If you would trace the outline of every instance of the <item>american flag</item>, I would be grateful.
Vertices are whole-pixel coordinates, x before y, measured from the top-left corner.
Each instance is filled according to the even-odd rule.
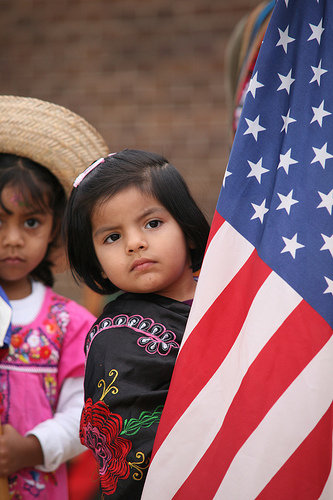
[[[277,0],[252,76],[226,171],[192,308],[155,442],[152,461],[143,494],[142,500],[193,500],[224,499],[228,500],[277,499],[308,500],[333,498],[332,454],[332,427],[333,363],[332,342],[333,306],[333,0]]]

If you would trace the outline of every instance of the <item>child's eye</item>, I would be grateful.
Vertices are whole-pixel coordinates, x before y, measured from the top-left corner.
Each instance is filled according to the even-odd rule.
[[[40,224],[38,220],[34,218],[29,218],[31,219],[27,219],[24,224],[25,226],[26,227],[35,229],[33,228],[36,228]]]
[[[120,237],[121,236],[117,233],[113,233],[111,234],[105,239],[105,243],[111,243],[118,240]]]
[[[146,226],[148,229],[152,228],[156,228],[160,226],[163,223],[159,220],[155,219],[150,221],[146,224]]]

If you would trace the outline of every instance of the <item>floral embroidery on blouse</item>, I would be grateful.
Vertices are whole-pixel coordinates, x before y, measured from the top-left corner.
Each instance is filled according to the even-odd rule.
[[[122,428],[122,419],[120,415],[112,413],[103,401],[98,401],[93,404],[90,397],[86,402],[82,413],[80,429],[80,435],[81,443],[92,450],[99,465],[99,471],[101,482],[101,487],[106,494],[113,494],[117,487],[118,480],[128,478],[130,473],[130,466],[126,459],[127,456],[132,447],[132,442],[120,436]]]
[[[148,354],[158,354],[164,356],[168,355],[172,348],[179,349],[179,345],[176,341],[176,334],[172,331],[165,328],[161,323],[157,323],[153,320],[149,318],[144,318],[139,315],[130,316],[122,314],[123,315],[118,315],[113,318],[107,318],[102,320],[99,324],[94,326],[87,335],[85,349],[86,353],[88,352],[91,342],[95,336],[104,330],[114,328],[128,327],[132,329],[132,331],[140,336],[136,343],[141,347],[143,347]]]
[[[43,328],[31,328],[23,326],[14,326],[8,353],[3,362],[17,365],[55,367],[58,365],[60,352],[64,335],[66,332],[69,321],[69,314],[65,307],[68,301],[65,297],[60,299],[54,304],[52,304],[43,323]]]
[[[135,481],[140,481],[144,475],[144,470],[149,468],[150,458],[140,451],[135,454],[137,461],[128,461],[127,457],[133,446],[131,441],[123,437],[125,435],[134,436],[143,428],[147,428],[160,421],[163,405],[158,406],[153,412],[143,411],[138,418],[122,419],[121,415],[111,412],[103,400],[107,393],[118,394],[118,389],[113,385],[118,375],[118,370],[113,369],[108,373],[112,380],[108,386],[102,378],[98,383],[97,387],[102,389],[102,394],[99,401],[93,404],[91,398],[87,398],[82,412],[80,426],[80,439],[82,444],[91,449],[98,463],[102,491],[110,495],[116,491],[119,479],[128,479],[131,469],[135,470],[132,476]]]

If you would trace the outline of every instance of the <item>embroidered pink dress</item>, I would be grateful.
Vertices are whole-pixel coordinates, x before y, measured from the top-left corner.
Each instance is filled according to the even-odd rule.
[[[86,309],[72,301],[53,292],[51,288],[46,288],[43,303],[39,313],[33,322],[24,326],[14,326],[8,355],[0,363],[0,408],[2,424],[10,423],[22,434],[29,433],[38,424],[52,418],[57,408],[59,394],[65,380],[84,376],[84,338],[95,318]],[[64,500],[68,499],[66,465],[62,464],[55,472],[44,472],[38,469],[23,469],[9,478],[10,495],[12,499],[36,500]],[[72,445],[69,438],[69,447]],[[48,453],[46,448],[44,454]]]

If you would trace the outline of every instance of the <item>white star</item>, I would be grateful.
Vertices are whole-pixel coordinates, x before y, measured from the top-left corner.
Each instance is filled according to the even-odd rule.
[[[257,80],[257,77],[258,73],[257,71],[253,77],[252,75],[252,77],[249,84],[247,92],[251,92],[252,96],[255,98],[257,89],[264,86],[264,85]]]
[[[326,208],[328,211],[330,215],[332,215],[333,199],[333,189],[327,194],[321,193],[319,190],[318,193],[322,200],[318,206],[316,207],[319,208]]]
[[[326,281],[328,286],[326,290],[322,293],[331,293],[333,296],[333,280],[330,279],[325,276],[324,277]]]
[[[293,192],[293,190],[291,190],[289,194],[286,196],[279,193],[277,193],[279,197],[281,202],[279,206],[276,209],[276,210],[285,209],[289,216],[290,212],[291,206],[300,202],[297,200],[292,198]]]
[[[256,177],[256,178],[260,185],[261,181],[261,175],[269,171],[269,170],[263,167],[262,166],[262,159],[261,157],[257,163],[254,163],[249,160],[248,160],[251,170],[247,177]]]
[[[291,75],[292,70],[291,69],[287,76],[286,74],[285,76],[278,73],[278,75],[281,81],[281,83],[277,90],[277,91],[282,90],[286,90],[289,95],[291,84],[296,80],[292,78]]]
[[[320,44],[321,40],[321,36],[325,28],[322,27],[322,20],[323,22],[322,18],[320,22],[317,26],[309,23],[309,25],[312,31],[312,33],[308,39],[308,41],[313,40],[317,40],[318,44]]]
[[[296,251],[301,248],[305,246],[297,242],[297,233],[295,233],[295,235],[290,239],[283,237],[281,238],[284,240],[285,246],[281,253],[287,252],[291,252],[290,253],[295,260]]]
[[[290,108],[286,116],[282,115],[281,116],[283,120],[284,123],[282,127],[281,132],[285,130],[286,134],[288,130],[288,126],[291,122],[292,123],[297,121],[291,117],[290,116]]]
[[[321,76],[327,72],[329,70],[322,69],[321,66],[322,60],[320,60],[318,67],[311,66],[312,70],[313,70],[314,74],[313,78],[310,81],[310,83],[317,82],[318,86],[320,86],[320,82]]]
[[[256,119],[253,121],[249,119],[245,118],[246,122],[247,122],[248,128],[244,133],[244,135],[248,134],[252,134],[256,141],[257,141],[258,135],[258,133],[266,129],[259,124],[259,114]]]
[[[276,46],[282,45],[285,52],[286,53],[287,53],[287,49],[288,43],[290,43],[294,41],[295,39],[291,37],[289,37],[288,30],[289,30],[289,26],[288,25],[284,32],[278,28],[280,38]]]
[[[289,171],[289,166],[293,164],[297,164],[298,162],[295,160],[291,158],[291,148],[284,154],[280,154],[280,161],[278,167],[279,168],[284,168],[285,171],[288,175]]]
[[[265,207],[266,199],[264,199],[261,205],[257,205],[253,203],[251,203],[251,204],[255,211],[254,215],[251,218],[251,220],[258,218],[260,219],[261,223],[263,223],[263,219],[265,214],[269,211],[269,209]]]
[[[333,155],[327,152],[327,143],[326,143],[321,147],[323,148],[316,148],[314,147],[312,148],[315,154],[315,156],[311,162],[311,164],[317,162],[319,162],[323,168],[324,170],[325,168],[325,164],[328,159],[333,158]]]
[[[314,107],[312,107],[313,112],[314,114],[312,119],[310,123],[317,121],[321,128],[322,126],[322,122],[324,117],[333,114],[324,109],[324,99],[318,108]]]
[[[321,235],[325,242],[323,246],[322,246],[320,250],[329,250],[331,254],[332,258],[333,256],[333,233],[329,238],[329,236],[322,234]]]

